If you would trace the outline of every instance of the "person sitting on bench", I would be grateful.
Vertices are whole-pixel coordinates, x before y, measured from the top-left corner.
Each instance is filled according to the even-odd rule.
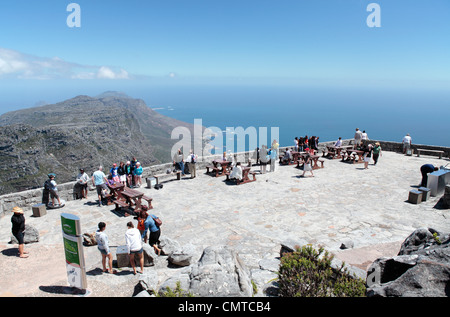
[[[229,178],[232,179],[242,180],[242,172],[241,163],[239,162],[235,165],[237,166],[234,166],[230,175]]]
[[[282,163],[285,164],[289,164],[292,159],[292,157],[291,150],[288,148],[285,153],[282,159]]]

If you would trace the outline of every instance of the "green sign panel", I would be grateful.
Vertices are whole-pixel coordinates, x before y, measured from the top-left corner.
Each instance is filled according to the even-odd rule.
[[[63,212],[61,215],[61,223],[63,234],[63,240],[66,262],[66,266],[69,284],[74,287],[81,289],[87,289],[87,284],[84,257],[81,232],[80,220],[77,216]]]
[[[81,234],[80,225],[80,220],[77,216],[70,214],[65,213],[61,214],[61,219],[62,229],[64,233],[70,235],[77,236]]]
[[[65,235],[63,235],[64,246],[66,262],[72,265],[76,265],[80,266],[81,265],[79,249],[79,244],[76,238],[74,239]]]

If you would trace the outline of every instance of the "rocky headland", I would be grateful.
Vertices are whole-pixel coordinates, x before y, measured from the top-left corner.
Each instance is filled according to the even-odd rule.
[[[177,140],[171,140],[171,132],[177,125],[192,129],[192,125],[162,115],[149,108],[143,100],[131,98],[120,93],[108,92],[96,97],[79,96],[59,103],[9,112],[0,116],[0,194],[4,194],[41,187],[50,172],[56,173],[58,184],[75,180],[79,168],[83,167],[87,171],[95,171],[99,164],[108,167],[115,163],[136,157],[144,166],[170,161],[170,149]]]

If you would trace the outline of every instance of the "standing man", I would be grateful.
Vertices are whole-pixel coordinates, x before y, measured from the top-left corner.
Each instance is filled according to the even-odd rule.
[[[93,173],[92,177],[92,181],[96,188],[98,196],[98,201],[99,205],[97,206],[101,207],[102,206],[102,202],[103,192],[107,190],[107,186],[106,184],[108,181],[105,175],[102,170],[104,168],[100,165],[97,171]]]
[[[362,132],[358,129],[360,128],[356,128],[356,131],[354,137],[354,149],[355,149],[360,145],[362,138]]]
[[[184,164],[183,155],[180,148],[178,150],[177,154],[176,152],[173,158],[173,164],[179,168],[180,169],[183,176],[185,175],[184,170]]]
[[[427,187],[428,174],[435,171],[439,170],[439,168],[431,164],[425,164],[420,167],[421,172],[422,176],[422,180],[420,186],[423,187]]]
[[[193,153],[193,150],[191,150],[187,162],[189,170],[190,176],[191,174],[191,179],[196,177],[196,164],[198,157],[197,155]]]
[[[80,172],[77,177],[77,180],[76,178],[79,188],[80,186],[81,192],[81,198],[87,198],[87,187],[89,179],[87,173],[85,173],[83,168],[80,168]]]
[[[402,141],[403,147],[403,154],[404,154],[411,148],[412,140],[412,139],[409,133],[404,136],[404,137]]]

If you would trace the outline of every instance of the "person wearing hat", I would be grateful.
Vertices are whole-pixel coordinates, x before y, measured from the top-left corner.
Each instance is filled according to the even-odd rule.
[[[60,205],[61,207],[61,203],[58,192],[57,185],[56,181],[54,180],[56,175],[53,173],[49,173],[48,176],[50,180],[49,185],[50,183],[50,189],[49,187],[50,195],[50,196],[52,200],[52,206],[55,207],[55,198],[57,199],[59,207]]]
[[[12,233],[14,237],[18,240],[19,248],[19,257],[22,258],[27,258],[28,256],[28,252],[24,250],[24,239],[25,223],[25,219],[23,210],[21,208],[16,206],[12,209],[13,214],[11,218],[12,226]]]
[[[87,188],[89,179],[89,177],[82,167],[79,170],[80,172],[77,177],[77,182],[81,189],[81,194],[82,198],[87,198],[87,194],[88,192]]]
[[[140,187],[142,183],[142,177],[143,169],[140,162],[136,162],[136,164],[133,174],[134,172],[134,181],[135,187]]]

